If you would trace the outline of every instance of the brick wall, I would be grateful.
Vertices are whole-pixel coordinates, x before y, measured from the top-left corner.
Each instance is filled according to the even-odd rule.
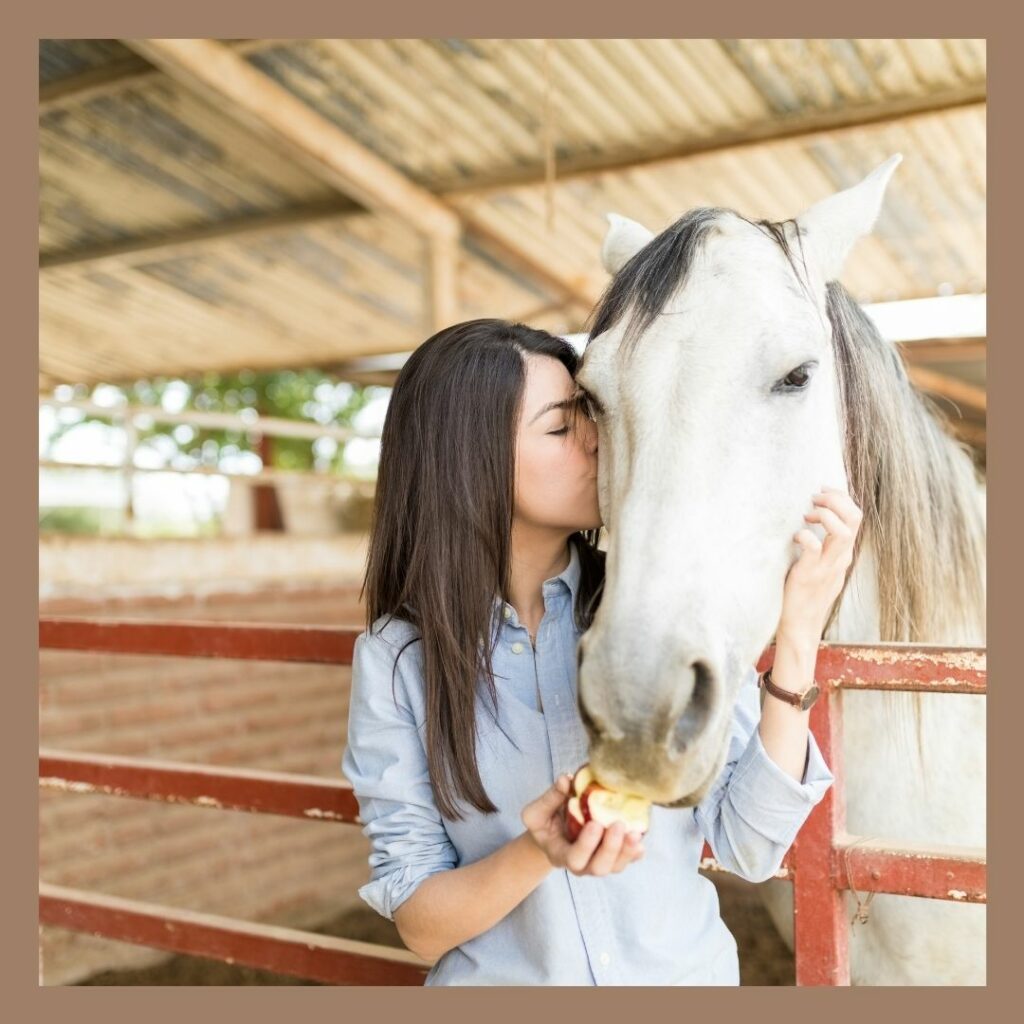
[[[56,884],[288,926],[311,927],[361,902],[355,891],[367,878],[369,845],[358,827],[105,796],[39,789],[40,879]],[[305,773],[341,780],[340,763],[346,737],[350,671],[348,667],[40,651],[40,744],[46,747]],[[292,579],[275,588],[253,587],[249,592],[195,597],[83,598],[80,589],[41,602],[41,612],[362,626],[356,587],[323,585]],[[41,928],[43,984],[69,984],[101,969],[146,966],[168,954],[50,927]]]

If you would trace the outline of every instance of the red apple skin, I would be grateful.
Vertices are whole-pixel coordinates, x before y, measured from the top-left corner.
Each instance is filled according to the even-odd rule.
[[[589,807],[589,798],[592,793],[604,788],[594,780],[585,789],[579,798],[581,811],[583,814],[585,822],[591,820],[592,816]]]
[[[589,763],[585,763],[574,774],[570,791],[565,802],[566,836],[570,842],[575,842],[586,823],[593,819],[589,807],[589,798],[592,794],[600,792],[611,792],[594,779],[589,769]],[[573,814],[569,808],[570,801],[574,798],[578,800],[582,821]],[[582,793],[578,788],[578,783],[585,780],[585,774],[590,776],[590,780],[583,788]],[[643,829],[639,834],[644,837],[647,830]]]

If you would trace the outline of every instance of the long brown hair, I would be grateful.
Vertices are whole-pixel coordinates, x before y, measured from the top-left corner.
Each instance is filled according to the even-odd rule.
[[[404,364],[392,393],[384,425],[364,589],[368,631],[380,616],[407,620],[419,633],[408,643],[423,643],[427,761],[436,801],[444,816],[462,820],[454,801],[461,798],[484,813],[497,811],[482,785],[476,759],[475,705],[478,679],[485,679],[495,709],[498,704],[491,659],[498,633],[495,612],[509,596],[515,468],[515,441],[525,383],[527,354],[557,358],[574,377],[579,357],[570,343],[547,332],[496,319],[478,319],[444,328],[419,346]],[[599,529],[574,532],[568,541],[577,545],[581,574],[573,617],[581,630],[589,627],[604,580],[604,552],[598,549]]]

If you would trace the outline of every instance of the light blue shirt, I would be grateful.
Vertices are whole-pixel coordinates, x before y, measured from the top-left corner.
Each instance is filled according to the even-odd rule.
[[[643,857],[615,875],[578,877],[566,869],[555,869],[495,926],[443,954],[431,967],[425,985],[739,985],[736,941],[721,918],[715,885],[697,871],[705,838],[722,866],[754,883],[772,877],[810,811],[834,780],[811,733],[803,782],[799,783],[767,756],[758,731],[760,704],[756,670],[752,665],[737,695],[726,765],[702,803],[692,808],[653,807]],[[427,876],[481,860],[524,832],[521,809],[548,789],[558,775],[573,772],[588,759],[588,738],[577,711],[576,648],[580,634],[572,617],[581,568],[573,543],[567,570],[542,584],[545,612],[537,633],[535,653],[513,607],[496,600],[499,637],[493,657],[501,730],[496,723],[483,679],[479,682],[477,759],[483,785],[500,812],[487,815],[461,802],[463,822],[440,815],[433,798],[425,751],[425,712],[421,643],[412,643],[400,657],[392,697],[392,670],[398,650],[417,633],[408,621],[382,618],[357,638],[354,651],[347,745],[340,765],[358,800],[363,834],[371,840],[370,881],[359,889],[359,896],[388,920]]]

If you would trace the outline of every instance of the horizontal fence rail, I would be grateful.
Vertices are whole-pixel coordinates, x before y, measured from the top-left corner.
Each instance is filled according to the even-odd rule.
[[[40,648],[140,655],[219,658],[351,665],[355,640],[362,630],[354,628],[264,625],[182,620],[117,620],[94,617],[50,616],[40,619]]]
[[[42,883],[39,889],[39,919],[41,923],[188,955],[201,956],[335,985],[422,985],[430,966],[413,953],[384,946],[144,902]]]
[[[839,739],[841,715],[833,705],[843,689],[985,694],[987,690],[986,649],[922,644],[820,645],[815,674],[823,695],[811,711],[811,728],[837,780],[814,809],[774,876],[795,884],[797,984],[848,984],[847,921],[840,897],[848,889],[982,904],[988,899],[984,849],[928,846],[848,835],[844,830]],[[208,956],[335,984],[422,984],[427,969],[415,954],[366,943],[359,943],[43,884],[40,888],[40,922],[183,953]],[[41,748],[38,777],[42,787],[359,825],[358,802],[347,783],[318,777]],[[91,617],[49,616],[40,619],[40,648],[146,655],[250,659],[320,664],[351,664],[354,642],[362,629],[151,620],[111,620]],[[700,869],[723,870],[709,844],[704,844]],[[771,647],[759,659],[759,671],[772,665]]]

